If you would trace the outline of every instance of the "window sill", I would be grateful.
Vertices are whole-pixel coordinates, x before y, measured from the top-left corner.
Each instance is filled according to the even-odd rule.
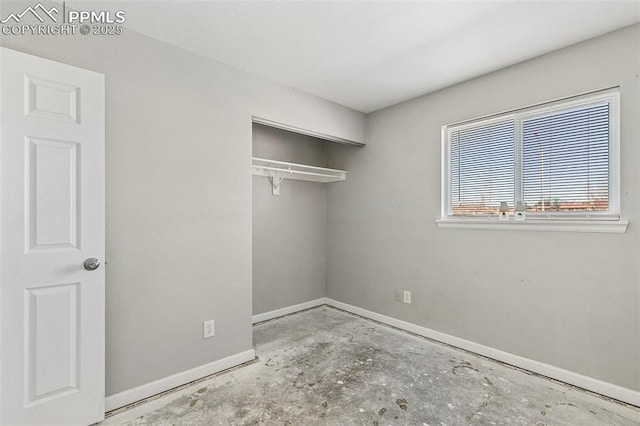
[[[515,221],[512,217],[511,220],[503,221],[487,219],[449,219],[436,221],[438,227],[446,229],[465,229],[488,230],[510,230],[533,231],[585,232],[590,233],[616,233],[620,234],[626,232],[628,221],[624,220],[558,220],[528,219],[524,221]]]

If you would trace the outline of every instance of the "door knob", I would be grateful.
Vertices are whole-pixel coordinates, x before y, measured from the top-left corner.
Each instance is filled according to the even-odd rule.
[[[92,271],[98,269],[100,265],[100,261],[96,258],[89,258],[84,261],[84,268],[87,270]]]

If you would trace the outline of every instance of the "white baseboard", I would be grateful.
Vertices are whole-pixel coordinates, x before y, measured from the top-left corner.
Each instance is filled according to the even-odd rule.
[[[560,368],[473,342],[411,323],[380,314],[328,298],[326,298],[326,304],[403,330],[441,342],[490,358],[542,375],[636,406],[640,406],[640,392],[616,385]]]
[[[114,410],[185,384],[222,371],[238,365],[255,359],[255,351],[251,349],[216,361],[157,380],[135,388],[131,389],[109,396],[105,400],[105,408],[106,412]]]
[[[252,316],[253,324],[290,314],[307,309],[313,308],[319,306],[326,304],[326,298],[321,298],[299,304],[290,306],[283,308],[255,315]]]

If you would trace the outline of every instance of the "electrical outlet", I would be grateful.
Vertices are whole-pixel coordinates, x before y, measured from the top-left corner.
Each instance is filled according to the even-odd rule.
[[[215,334],[215,325],[214,320],[203,321],[203,338],[209,338],[214,336]]]
[[[395,301],[401,302],[403,299],[403,294],[402,290],[398,289],[396,289],[395,292]]]
[[[404,292],[404,300],[403,298],[404,303],[412,304],[411,303],[411,292],[406,290]]]

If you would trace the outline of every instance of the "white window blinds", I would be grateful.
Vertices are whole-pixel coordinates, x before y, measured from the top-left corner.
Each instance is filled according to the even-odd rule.
[[[450,145],[451,153],[451,214],[456,215],[483,214],[497,214],[502,201],[507,201],[513,208],[514,194],[514,148],[515,124],[513,120],[508,120],[456,130],[451,133],[451,141]]]
[[[505,113],[456,125],[443,126],[443,145],[444,153],[443,218],[492,217],[498,215],[501,203],[506,203],[511,213],[516,205],[525,209],[528,218],[579,218],[604,217],[619,218],[617,154],[618,100],[618,89],[611,89]]]
[[[536,118],[524,119],[522,124],[523,164],[523,197],[526,210],[534,212],[584,212],[591,211],[606,212],[609,208],[609,103],[600,104],[559,112]]]

